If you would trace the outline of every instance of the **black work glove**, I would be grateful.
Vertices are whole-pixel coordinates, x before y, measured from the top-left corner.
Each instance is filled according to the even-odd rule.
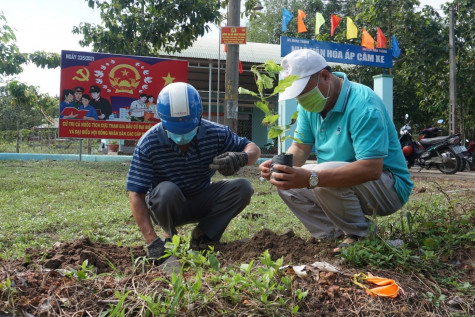
[[[146,246],[147,256],[150,260],[156,260],[163,256],[165,253],[165,242],[163,241],[158,237],[155,240]]]
[[[247,153],[243,152],[227,152],[217,156],[213,158],[213,163],[209,167],[216,170],[225,176],[230,176],[234,174],[242,167],[247,165],[248,161],[248,157]]]

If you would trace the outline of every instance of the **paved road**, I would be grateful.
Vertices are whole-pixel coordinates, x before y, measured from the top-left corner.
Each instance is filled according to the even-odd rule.
[[[419,173],[419,167],[413,167],[409,170],[412,176],[418,178],[431,178],[446,179],[461,180],[465,180],[475,182],[475,171],[469,171],[467,170],[463,172],[458,172],[454,174],[444,174],[437,169],[433,168],[428,170],[423,168]]]

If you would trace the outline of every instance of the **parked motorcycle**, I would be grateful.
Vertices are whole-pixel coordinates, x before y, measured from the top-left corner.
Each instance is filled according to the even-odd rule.
[[[427,138],[431,138],[438,137],[440,132],[444,131],[441,128],[434,126],[425,128],[421,131],[421,137],[420,135],[419,139]],[[443,123],[443,119],[439,119],[437,122],[439,125]]]
[[[468,169],[472,171],[475,171],[475,141],[470,141],[466,138],[466,145],[467,143],[466,152],[463,153],[464,155],[465,160],[463,162],[463,169],[461,166],[461,170],[466,170],[465,169],[467,164],[468,164]]]
[[[427,134],[428,130],[423,133],[423,137],[419,140],[413,141],[412,128],[409,120],[400,130],[400,144],[409,168],[415,165],[420,167],[420,170],[426,168],[437,167],[442,173],[449,174],[454,174],[459,170],[463,156],[463,152],[467,150],[464,146],[460,145],[460,134],[445,136],[426,137],[426,135],[433,135],[437,130],[433,129],[432,134]],[[408,115],[405,116],[407,121]]]

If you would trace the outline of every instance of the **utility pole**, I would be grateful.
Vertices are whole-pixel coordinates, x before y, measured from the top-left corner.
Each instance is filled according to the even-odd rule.
[[[454,9],[452,4],[449,9],[450,13],[449,18],[449,100],[450,104],[449,115],[449,133],[454,135],[457,131],[457,112],[456,73],[455,53],[454,24]]]
[[[233,132],[237,132],[238,114],[238,96],[239,74],[238,70],[239,56],[239,44],[227,44],[226,66],[225,79],[225,95],[224,118],[224,125],[227,125]],[[228,7],[228,21],[227,26],[231,26],[240,27],[240,8],[241,0],[229,0]]]

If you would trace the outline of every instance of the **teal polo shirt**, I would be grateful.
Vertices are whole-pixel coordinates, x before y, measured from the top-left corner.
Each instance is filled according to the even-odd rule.
[[[343,79],[343,83],[340,94],[334,107],[327,115],[324,120],[319,113],[308,112],[298,105],[298,116],[296,130],[294,137],[300,139],[303,144],[314,145],[319,163],[335,161],[353,162],[359,160],[383,158],[383,171],[390,170],[395,177],[395,188],[402,203],[406,203],[408,199],[413,186],[400,145],[396,129],[380,97],[375,94],[369,87],[349,81],[344,73],[335,72],[333,74]]]

